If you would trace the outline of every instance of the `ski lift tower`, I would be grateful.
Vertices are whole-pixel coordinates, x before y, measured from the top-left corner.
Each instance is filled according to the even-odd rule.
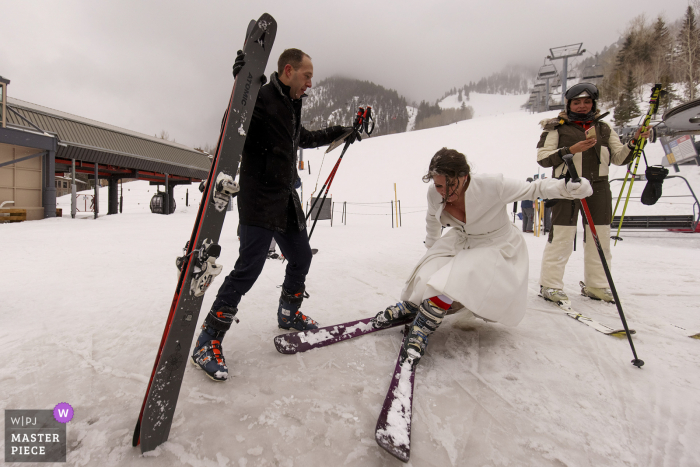
[[[558,73],[554,65],[550,63],[551,64],[545,64],[541,66],[538,72],[537,77],[538,80],[543,80],[546,82],[545,99],[545,111],[549,111],[550,91],[550,79],[557,77]]]
[[[574,57],[583,55],[586,51],[585,49],[581,49],[582,43],[568,45],[554,48],[550,48],[550,55],[547,57],[550,61],[559,59],[563,59],[562,77],[561,78],[562,87],[561,104],[566,105],[565,97],[567,86],[568,57]]]
[[[545,83],[541,80],[538,79],[534,85],[533,88],[533,92],[537,94],[537,112],[542,112],[542,94],[544,90],[545,86]]]

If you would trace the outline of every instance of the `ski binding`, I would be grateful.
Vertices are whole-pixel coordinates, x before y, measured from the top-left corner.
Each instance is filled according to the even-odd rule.
[[[537,294],[544,299],[546,301],[552,303],[556,305],[562,309],[567,312],[571,312],[572,310],[571,300],[561,300],[556,302],[545,297],[540,293],[541,294]]]
[[[220,245],[214,243],[209,239],[205,239],[200,249],[192,251],[189,256],[193,257],[195,262],[194,265],[193,276],[190,287],[190,293],[197,297],[204,295],[214,278],[220,274],[223,268],[221,264],[216,264],[216,260],[219,256],[221,251]],[[187,254],[176,259],[176,266],[180,274],[186,265]],[[189,241],[184,248],[185,252],[189,245]]]
[[[240,190],[238,183],[234,181],[233,177],[221,171],[217,177],[214,185],[213,196],[213,202],[216,208],[219,212],[223,212],[227,207],[232,196]]]

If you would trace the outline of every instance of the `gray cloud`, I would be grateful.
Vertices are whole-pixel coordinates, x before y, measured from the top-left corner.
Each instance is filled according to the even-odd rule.
[[[233,81],[230,70],[249,20],[267,11],[278,20],[278,33],[267,73],[274,71],[277,56],[287,47],[299,47],[314,57],[316,81],[337,74],[368,80],[395,89],[410,100],[435,100],[449,88],[482,78],[510,64],[540,65],[549,48],[580,41],[592,53],[615,41],[633,17],[644,12],[650,19],[662,13],[669,20],[680,18],[686,6],[683,2],[665,3],[648,0],[591,0],[584,2],[546,0],[473,2],[469,1],[361,0],[352,2],[226,1],[116,1],[66,0],[2,2],[3,43],[0,49],[0,74],[12,80],[9,91],[10,96],[153,135],[166,129],[177,141],[191,146],[215,143]]]

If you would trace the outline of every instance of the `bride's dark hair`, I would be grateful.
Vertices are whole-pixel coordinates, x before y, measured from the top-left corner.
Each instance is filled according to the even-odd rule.
[[[456,150],[443,147],[433,157],[430,162],[428,172],[422,178],[424,182],[428,183],[437,175],[445,176],[446,182],[446,188],[453,186],[458,181],[458,177],[468,176],[470,173],[470,167],[467,162],[466,156]],[[458,188],[455,186],[455,190]]]

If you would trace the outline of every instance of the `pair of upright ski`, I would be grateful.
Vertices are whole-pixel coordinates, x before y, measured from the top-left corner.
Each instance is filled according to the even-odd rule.
[[[399,354],[388,391],[378,419],[375,431],[375,439],[380,446],[399,459],[404,462],[408,462],[410,455],[410,440],[413,392],[415,376],[415,366],[408,360],[402,362],[401,354]],[[274,342],[276,349],[282,354],[294,354],[330,345],[374,332],[399,326],[408,325],[413,319],[409,318],[386,327],[380,328],[375,327],[373,317],[311,330],[295,332],[276,336]]]

